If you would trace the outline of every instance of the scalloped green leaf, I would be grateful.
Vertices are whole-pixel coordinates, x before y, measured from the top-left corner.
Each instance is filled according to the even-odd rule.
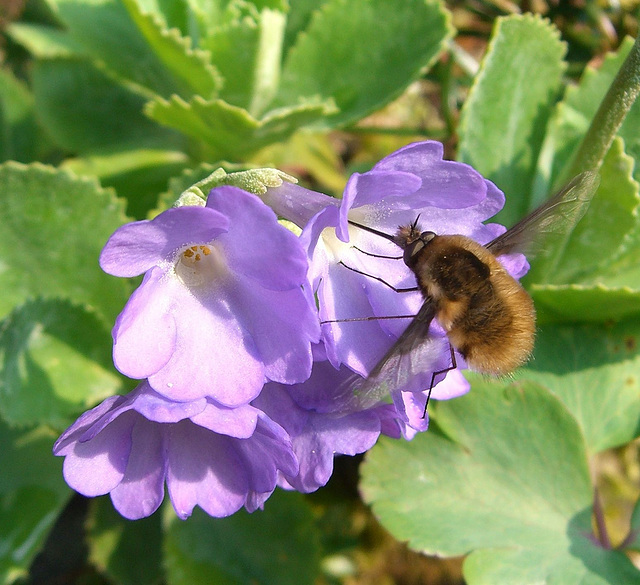
[[[633,46],[633,39],[625,38],[617,53],[609,53],[597,68],[587,66],[578,87],[568,87],[564,98],[558,105],[550,121],[541,163],[549,162],[551,166],[542,170],[544,175],[550,177],[551,182],[556,180],[571,161],[572,157],[590,124],[592,119],[622,64]],[[625,140],[627,152],[637,160],[640,156],[640,103],[636,102],[631,108],[618,134]],[[634,172],[635,180],[640,180],[640,172],[637,167]]]
[[[249,514],[242,510],[227,518],[211,518],[197,508],[188,522],[173,521],[167,531],[165,562],[169,581],[175,585],[190,585],[195,582],[204,585],[250,585],[256,583],[271,583],[281,585],[311,585],[316,582],[319,575],[319,538],[310,506],[300,494],[283,492],[278,489],[265,504],[265,510]]]
[[[561,77],[565,69],[564,57],[566,49],[557,29],[539,17],[526,14],[497,19],[491,42],[473,86],[463,108],[458,132],[460,137],[458,160],[469,164],[498,185],[508,195],[505,207],[497,216],[497,221],[506,225],[512,225],[528,211],[530,204],[530,193],[535,176],[535,168],[553,106],[561,89]]]
[[[602,284],[586,285],[534,285],[529,290],[536,306],[539,322],[603,322],[609,320],[616,321],[640,314],[640,291],[626,287],[610,288]]]
[[[4,317],[13,307],[32,297],[61,298],[96,309],[108,324],[112,322],[125,304],[129,291],[129,284],[123,279],[117,279],[102,272],[98,264],[99,253],[110,235],[126,220],[121,202],[117,201],[111,192],[101,189],[95,179],[77,178],[67,171],[62,171],[36,163],[30,165],[8,162],[0,166],[0,216],[4,219],[0,233],[0,315]]]
[[[131,81],[155,94],[166,97],[176,92],[188,98],[195,93],[197,88],[206,89],[208,98],[218,85],[218,80],[213,68],[202,53],[191,49],[189,40],[181,37],[176,29],[169,31],[164,29],[160,20],[151,16],[146,16],[133,4],[131,8],[133,15],[128,11],[124,0],[49,0],[57,10],[59,16],[66,25],[72,39],[83,46],[88,54],[100,61],[111,71],[120,77]],[[185,78],[185,75],[196,75],[198,79]]]
[[[565,243],[561,255],[541,278],[537,264],[532,265],[532,275],[528,277],[529,281],[539,283],[565,284],[569,283],[594,284],[602,282],[602,273],[608,271],[611,260],[620,256],[625,241],[638,223],[637,211],[640,201],[638,194],[638,184],[632,179],[633,159],[625,154],[622,139],[616,138],[604,160],[600,172],[600,186],[591,200],[587,213],[573,229]],[[640,250],[627,250],[626,254],[634,256],[635,260],[640,260]],[[633,282],[626,282],[626,286],[634,286]],[[563,221],[563,217],[558,217],[558,221]]]
[[[435,61],[452,35],[449,13],[444,9],[443,3],[435,0],[406,0],[402,2],[389,2],[385,0],[329,0],[315,13],[304,33],[298,35],[297,41],[285,58],[280,88],[275,100],[276,107],[297,104],[301,98],[326,100],[332,99],[339,108],[338,112],[322,121],[324,127],[343,126],[354,122],[379,109],[397,97]]]
[[[407,540],[411,548],[441,556],[456,556],[473,552],[463,566],[468,585],[483,583],[576,583],[629,585],[638,582],[640,574],[620,551],[603,551],[590,540],[592,491],[585,445],[579,426],[560,401],[549,392],[533,383],[522,381],[508,386],[476,377],[467,396],[436,404],[433,428],[410,441],[381,440],[369,453],[362,469],[362,494],[384,526],[399,540]],[[497,566],[500,571],[500,580],[491,580]]]
[[[52,456],[51,450],[55,437],[48,431],[41,430],[24,432],[10,429],[0,420],[0,450],[3,473],[0,473],[0,580],[7,583],[7,574],[26,573],[31,562],[37,553],[68,497],[69,491],[62,478],[62,461]]]
[[[150,211],[157,205],[159,195],[166,187],[169,180],[188,166],[190,162],[186,154],[177,150],[142,149],[117,152],[110,154],[89,156],[75,159],[67,159],[60,167],[69,170],[78,175],[96,176],[103,185],[114,188],[119,195],[127,199],[127,214],[137,219],[145,219]]]
[[[139,31],[144,37],[149,47],[177,81],[180,94],[186,97],[194,94],[209,98],[214,97],[223,83],[217,70],[210,61],[210,56],[208,52],[192,48],[190,39],[182,37],[178,28],[168,29],[159,14],[145,13],[137,0],[121,0]]]
[[[592,200],[588,212],[575,228],[567,244],[563,258],[556,268],[554,278],[555,282],[579,282],[587,284],[600,281],[600,271],[607,268],[612,258],[617,256],[625,239],[638,223],[637,212],[640,202],[637,183],[632,178],[634,163],[633,159],[625,154],[623,142],[620,138],[616,138],[604,159],[600,172],[601,183],[598,192]],[[634,284],[628,281],[627,285],[640,289],[640,282]],[[636,250],[635,259],[640,261],[640,250]]]
[[[240,159],[269,144],[285,139],[298,129],[324,116],[330,108],[327,104],[304,104],[271,112],[259,121],[254,118],[247,111],[217,99],[208,101],[197,96],[188,103],[178,96],[173,96],[169,101],[158,99],[147,104],[145,111],[149,117],[164,125],[175,128],[188,135],[201,141],[207,150],[209,159]]]
[[[282,43],[286,22],[285,14],[277,10],[265,9],[259,12],[252,4],[246,3],[247,10],[234,18],[225,18],[223,22],[211,30],[201,41],[203,47],[210,51],[212,60],[218,67],[225,81],[219,97],[227,102],[246,109],[255,117],[261,116],[277,91],[282,57]],[[225,12],[229,12],[233,2]]]
[[[33,84],[39,117],[58,144],[72,151],[90,154],[145,148],[178,148],[184,145],[185,139],[176,133],[160,126],[146,118],[141,111],[147,99],[123,86],[85,60],[54,59],[37,61],[34,65]]]
[[[519,378],[529,379],[546,387],[561,399],[580,424],[590,454],[627,443],[640,435],[640,319],[638,314],[634,319],[627,319],[615,325],[606,326],[597,324],[573,325],[545,325],[539,328],[533,359],[515,374]]]
[[[97,316],[83,308],[64,301],[50,300],[29,301],[12,312],[0,325],[0,410],[4,419],[14,425],[27,425],[44,424],[61,429],[71,424],[80,411],[121,390],[122,380],[112,367],[112,342],[109,329]]]

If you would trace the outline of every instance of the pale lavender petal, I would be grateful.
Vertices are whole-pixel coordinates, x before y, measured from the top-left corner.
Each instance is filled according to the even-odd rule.
[[[341,201],[324,194],[309,190],[297,185],[285,181],[281,186],[267,189],[267,191],[261,198],[277,215],[290,221],[300,227],[304,227],[313,216],[328,206],[334,205],[337,207]]]
[[[307,301],[299,290],[284,291],[258,290],[249,283],[239,280],[230,297],[231,309],[237,319],[244,324],[256,346],[257,355],[263,363],[266,377],[270,380],[288,384],[300,382],[310,377],[312,363],[311,343],[318,343],[320,334],[317,315],[311,312]]]
[[[186,206],[165,211],[152,220],[145,220],[127,224],[119,228],[109,239],[100,256],[100,265],[104,271],[115,276],[128,277],[136,276],[148,270],[161,261],[174,257],[176,251],[183,246],[210,242],[220,234],[226,231],[229,224],[228,219],[216,211],[202,207],[192,207]]]
[[[237,438],[245,439],[252,436],[256,428],[260,412],[259,410],[249,405],[244,405],[232,408],[222,406],[209,401],[204,411],[190,418],[193,422],[198,425],[221,434]]]
[[[422,178],[422,186],[416,193],[415,202],[422,201],[418,206],[431,206],[449,209],[467,208],[483,200],[487,193],[487,186],[484,178],[474,169],[466,164],[442,159],[443,148],[440,143],[433,141],[427,141],[411,144],[387,156],[374,166],[373,171],[401,171],[414,174]]]
[[[226,186],[214,189],[208,197],[207,206],[220,212],[229,219],[229,230],[216,240],[222,247],[230,267],[235,271],[256,280],[263,286],[270,289],[281,291],[299,287],[305,279],[307,268],[307,259],[298,239],[294,234],[279,224],[273,211],[256,196],[235,187]]]
[[[53,453],[57,456],[62,456],[66,455],[73,450],[75,444],[83,434],[97,422],[118,403],[122,403],[125,399],[121,396],[112,396],[103,401],[102,403],[90,410],[84,413],[58,438],[53,447]]]
[[[299,491],[306,493],[314,491],[328,482],[333,470],[333,462],[335,454],[342,454],[353,455],[364,452],[374,445],[380,433],[380,420],[374,413],[366,411],[342,417],[333,417],[326,415],[317,415],[310,417],[309,422],[303,433],[293,439],[294,450],[300,463],[300,470],[297,476],[285,476],[288,483]]]
[[[156,372],[164,366],[170,358],[176,345],[176,322],[171,307],[175,301],[175,293],[179,288],[174,281],[167,279],[160,268],[154,268],[146,274],[143,282],[130,298],[124,309],[117,319],[113,330],[114,346],[113,353],[115,366],[124,374],[135,379],[143,379]]]
[[[247,403],[258,395],[265,380],[264,365],[249,333],[241,327],[228,303],[217,302],[213,299],[199,299],[185,289],[177,287],[172,296],[180,310],[180,322],[174,351],[168,363],[161,369],[149,377],[149,382],[156,391],[172,400],[183,401],[196,400],[208,395],[224,406],[238,406]],[[208,303],[203,309],[203,301]]]
[[[459,368],[461,364],[458,364],[458,368],[449,371],[444,379],[435,385],[431,394],[431,399],[442,400],[446,400],[462,396],[468,392],[470,388],[470,384],[466,379]],[[457,360],[460,358],[457,355]]]
[[[211,516],[218,517],[229,516],[238,510],[244,503],[248,490],[248,478],[240,457],[231,440],[185,421],[172,426],[169,439],[170,443],[168,458],[167,487],[176,514],[182,519],[189,517],[197,504]]]
[[[164,425],[155,424],[146,420],[142,416],[138,416],[132,434],[132,449],[122,481],[111,492],[111,499],[114,506],[123,517],[130,519],[139,519],[151,515],[160,505],[164,497],[165,461],[165,454]]]
[[[133,408],[147,419],[151,421],[162,423],[172,423],[189,418],[190,419],[203,412],[207,406],[207,401],[205,397],[194,401],[184,402],[178,402],[170,400],[153,390],[145,379],[138,387],[139,391],[133,402]]]
[[[64,479],[73,489],[86,496],[94,496],[106,494],[119,484],[125,472],[131,448],[131,434],[136,415],[132,412],[128,412],[111,423],[90,441],[82,443],[75,443],[72,449],[67,450],[63,468]]]
[[[422,181],[419,177],[413,174],[393,171],[389,172],[380,172],[374,170],[364,174],[354,173],[350,178],[344,190],[343,199],[340,209],[340,222],[336,230],[338,237],[344,241],[348,241],[348,214],[353,207],[359,207],[379,202],[388,198],[408,196],[420,188]]]

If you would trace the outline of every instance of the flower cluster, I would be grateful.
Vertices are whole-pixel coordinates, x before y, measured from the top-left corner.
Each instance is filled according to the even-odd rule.
[[[128,519],[151,515],[163,501],[165,485],[178,517],[187,518],[196,504],[213,516],[228,516],[244,506],[249,512],[261,507],[277,486],[309,493],[329,481],[335,454],[356,454],[368,450],[381,434],[409,438],[429,424],[423,415],[428,377],[449,360],[449,346],[443,331],[433,324],[433,355],[407,387],[393,389],[391,400],[356,406],[349,395],[356,382],[366,376],[399,336],[423,301],[419,292],[398,293],[395,289],[415,287],[415,278],[399,257],[399,249],[392,243],[349,223],[353,221],[390,234],[419,217],[422,227],[438,233],[458,233],[485,244],[505,229],[496,224],[483,224],[505,203],[502,193],[469,166],[443,159],[440,143],[424,142],[410,145],[381,160],[371,171],[350,177],[341,201],[285,181],[259,197],[229,185],[212,189],[204,206],[182,206],[165,211],[152,220],[123,225],[108,241],[99,260],[104,271],[119,277],[145,276],[119,316],[113,330],[115,364],[120,372],[141,382],[129,395],[112,397],[79,418],[55,443],[54,453],[65,457],[64,476],[70,486],[88,497],[110,493],[114,506]],[[433,398],[452,398],[469,390],[458,370],[452,370],[433,388]],[[506,264],[516,277],[527,268],[519,257]],[[299,238],[278,222],[278,215],[303,229]]]

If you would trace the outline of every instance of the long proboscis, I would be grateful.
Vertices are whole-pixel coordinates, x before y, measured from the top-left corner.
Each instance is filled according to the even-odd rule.
[[[397,244],[395,237],[389,234],[380,231],[370,227],[358,223],[348,219],[348,223],[357,227],[364,230],[384,238],[396,244]]]

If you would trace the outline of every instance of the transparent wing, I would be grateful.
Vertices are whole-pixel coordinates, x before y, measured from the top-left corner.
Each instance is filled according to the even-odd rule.
[[[358,410],[368,408],[376,404],[388,396],[392,390],[401,389],[406,389],[407,384],[427,371],[431,375],[431,364],[435,363],[442,353],[442,339],[436,340],[429,335],[429,327],[435,315],[435,305],[428,299],[423,304],[420,310],[403,333],[365,379],[358,377],[358,381],[350,381],[350,386],[345,390],[349,395],[345,402],[346,410]],[[428,388],[418,388],[423,391]]]
[[[497,256],[514,252],[521,252],[534,253],[549,243],[549,237],[567,235],[583,216],[599,184],[599,176],[596,172],[587,171],[576,176],[560,191],[527,216],[521,220],[506,232],[486,245],[487,249]]]

